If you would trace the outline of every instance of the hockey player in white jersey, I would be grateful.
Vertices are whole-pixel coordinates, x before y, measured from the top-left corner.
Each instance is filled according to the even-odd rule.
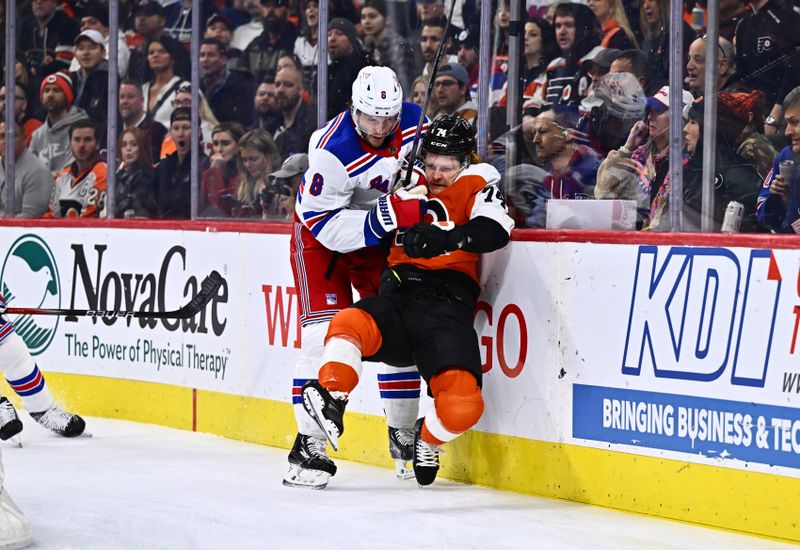
[[[13,324],[2,315],[6,308],[6,302],[0,294],[0,369],[3,373],[9,386],[19,395],[26,410],[42,426],[64,437],[75,437],[84,433],[86,423],[80,416],[64,411],[54,400],[46,384],[43,374],[39,369],[22,338],[15,332]],[[11,402],[5,397],[0,397],[0,440],[6,440],[19,434],[22,430],[23,426]]]
[[[403,101],[402,89],[394,72],[387,67],[364,67],[352,85],[352,105],[314,133],[309,142],[309,167],[298,192],[291,246],[292,267],[301,307],[302,343],[301,356],[295,367],[292,398],[299,431],[289,456],[290,469],[283,481],[286,486],[324,488],[337,467],[327,455],[325,435],[303,409],[300,391],[305,383],[317,377],[328,325],[334,314],[353,303],[352,286],[361,297],[377,294],[381,271],[385,267],[389,244],[385,238],[396,229],[410,227],[422,220],[427,208],[423,186],[420,195],[400,189],[391,194],[407,169],[414,169],[413,183],[424,183],[424,172],[407,162],[421,112],[420,107]],[[408,473],[402,468],[413,456],[413,430],[418,410],[420,376],[416,368],[387,368],[377,376],[389,427],[390,453],[397,463],[400,478]],[[427,129],[427,118],[421,130]]]

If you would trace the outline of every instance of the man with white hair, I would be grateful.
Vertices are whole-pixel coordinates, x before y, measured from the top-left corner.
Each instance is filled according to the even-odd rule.
[[[301,307],[302,347],[293,378],[293,397],[298,433],[289,456],[290,470],[284,478],[284,485],[296,487],[324,488],[337,467],[326,453],[326,436],[304,409],[300,390],[305,383],[316,378],[323,356],[324,339],[333,315],[354,303],[352,287],[363,297],[377,294],[381,272],[387,263],[387,242],[395,229],[408,228],[421,221],[428,207],[424,195],[401,190],[390,194],[403,174],[421,112],[421,107],[403,101],[403,92],[395,73],[390,68],[369,66],[360,71],[352,86],[352,105],[311,135],[308,150],[309,165],[297,194],[294,229],[290,244],[292,267]],[[389,427],[390,453],[397,462],[399,476],[407,476],[406,463],[411,460],[413,452],[413,430],[417,415],[421,376],[416,368],[387,368],[377,376]],[[417,182],[423,181],[419,170]]]

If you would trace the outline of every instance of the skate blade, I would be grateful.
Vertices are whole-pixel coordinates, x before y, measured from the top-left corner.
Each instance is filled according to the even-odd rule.
[[[19,435],[12,436],[8,441],[16,445],[20,448],[23,448],[23,443],[21,435],[17,434]]]
[[[77,437],[81,437],[92,438],[93,436],[93,434],[87,430],[83,430],[85,431]]]
[[[302,396],[304,408],[324,433],[335,452],[339,450],[337,430],[333,423],[325,418],[322,412],[324,407],[324,403],[321,395],[314,387],[303,388]]]
[[[395,473],[396,477],[400,480],[407,480],[415,478],[413,468],[408,465],[408,462],[401,459],[395,459]]]
[[[284,486],[295,488],[301,488],[319,490],[326,488],[331,474],[317,470],[305,469],[295,465],[291,465],[289,472],[284,477],[282,481]]]

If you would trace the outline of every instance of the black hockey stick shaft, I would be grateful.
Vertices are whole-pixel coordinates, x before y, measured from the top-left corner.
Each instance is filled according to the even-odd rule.
[[[421,130],[425,120],[428,105],[441,58],[447,40],[455,5],[458,0],[453,0],[450,9],[445,28],[434,58],[428,83],[422,106],[420,117],[415,132],[410,155],[408,168],[406,172],[403,187],[406,188],[409,186],[414,165],[418,152],[419,141],[421,134]]]
[[[222,276],[214,269],[204,280],[198,293],[186,304],[177,310],[169,311],[135,311],[113,310],[97,310],[62,308],[47,309],[20,307],[8,307],[4,313],[19,315],[25,314],[32,315],[62,315],[113,318],[117,317],[128,318],[152,318],[156,319],[173,318],[183,319],[192,317],[201,311],[216,295],[223,281]]]

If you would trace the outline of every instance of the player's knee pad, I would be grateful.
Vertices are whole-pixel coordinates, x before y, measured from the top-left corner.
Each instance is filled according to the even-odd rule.
[[[323,352],[322,365],[318,374],[318,378],[321,385],[330,391],[344,392],[349,393],[355,388],[359,380],[362,368],[361,361],[361,350],[349,339],[335,336],[328,339]]]
[[[455,435],[461,434],[477,423],[483,413],[484,407],[481,391],[473,374],[461,369],[450,369],[433,377],[430,382],[430,386],[434,399],[436,414],[442,426],[449,432]]]
[[[364,311],[356,308],[347,308],[338,312],[331,320],[326,337],[326,344],[333,336],[352,341],[358,348],[363,356],[371,356],[378,352],[382,342],[382,337],[377,324],[373,317]]]

